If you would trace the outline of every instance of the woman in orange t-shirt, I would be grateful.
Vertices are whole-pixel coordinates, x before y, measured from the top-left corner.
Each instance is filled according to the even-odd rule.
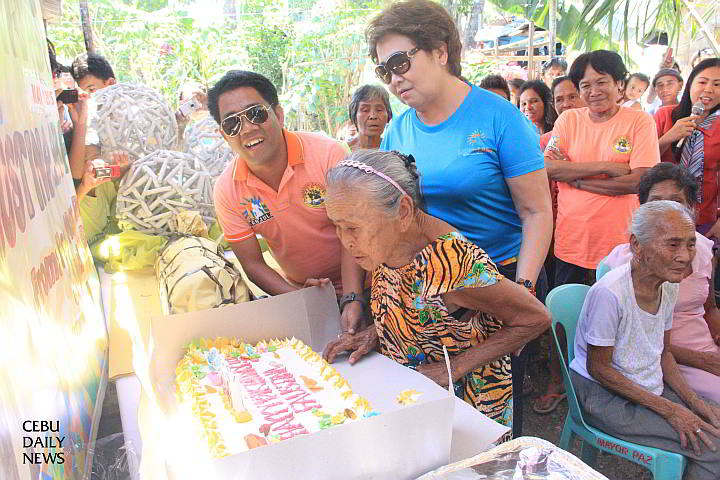
[[[550,179],[558,181],[558,212],[556,225],[554,250],[556,258],[555,285],[570,283],[585,283],[588,275],[616,245],[627,242],[627,229],[633,210],[639,205],[636,193],[639,179],[646,170],[659,162],[659,151],[656,131],[652,118],[643,112],[622,107],[617,103],[628,73],[621,58],[617,53],[605,50],[598,50],[580,55],[571,66],[569,77],[578,88],[581,97],[589,106],[566,111],[556,121],[551,139],[545,151],[546,166]]]
[[[679,105],[660,108],[654,117],[656,122],[662,160],[678,163],[688,169],[702,187],[698,193],[696,212],[697,230],[709,238],[714,239],[716,248],[720,239],[720,222],[718,222],[718,169],[720,165],[720,58],[711,58],[702,61],[691,71]],[[691,115],[692,106],[699,102],[703,104],[704,112],[699,116]]]

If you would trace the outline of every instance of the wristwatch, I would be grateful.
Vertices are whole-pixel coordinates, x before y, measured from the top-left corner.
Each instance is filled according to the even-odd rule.
[[[534,283],[529,280],[528,280],[521,278],[517,278],[516,282],[524,287],[534,296],[536,296],[536,289]]]
[[[362,295],[360,295],[354,292],[350,292],[342,296],[339,303],[339,307],[341,312],[342,312],[345,306],[349,303],[356,301],[360,302],[365,308],[366,303]]]

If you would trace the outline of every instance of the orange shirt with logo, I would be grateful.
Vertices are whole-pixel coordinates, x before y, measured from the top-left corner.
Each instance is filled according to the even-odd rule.
[[[214,200],[217,217],[223,229],[225,237],[230,243],[243,242],[259,234],[266,239],[274,257],[282,269],[287,279],[301,286],[307,278],[329,278],[333,283],[338,294],[342,294],[341,273],[341,244],[336,234],[334,226],[327,216],[324,203],[325,191],[325,179],[327,171],[347,156],[347,151],[339,142],[320,134],[283,131],[287,147],[288,163],[277,192],[254,175],[243,160],[237,156],[217,180],[214,192]]]
[[[659,147],[655,124],[652,117],[644,112],[622,107],[614,117],[604,123],[595,123],[590,120],[589,109],[585,107],[566,111],[556,121],[548,148],[558,148],[570,162],[617,162],[629,164],[630,168],[649,168],[660,162]],[[639,204],[636,194],[612,196],[596,194],[577,189],[564,182],[558,182],[558,208],[554,250],[556,257],[564,261],[584,268],[595,269],[597,264],[616,246],[629,240],[628,229],[632,213]],[[595,178],[607,178],[603,175]]]

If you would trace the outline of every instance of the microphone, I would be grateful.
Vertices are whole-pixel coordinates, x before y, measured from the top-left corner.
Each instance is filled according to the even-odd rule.
[[[694,116],[699,116],[703,114],[705,110],[704,103],[703,105],[702,101],[698,101],[692,106],[691,110],[691,114]]]
[[[699,100],[692,106],[691,111],[691,115],[696,116],[700,116],[704,113],[705,109],[704,104],[700,101]],[[685,140],[688,137],[683,137],[678,143],[676,148],[681,149],[683,145]]]

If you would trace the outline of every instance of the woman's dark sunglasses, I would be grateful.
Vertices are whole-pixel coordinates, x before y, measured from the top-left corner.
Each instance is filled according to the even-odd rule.
[[[402,51],[396,52],[389,56],[385,62],[378,64],[375,68],[375,72],[377,77],[386,84],[390,84],[392,76],[392,74],[401,75],[406,73],[410,69],[411,65],[410,59],[420,50],[416,47],[408,51]]]
[[[239,112],[233,114],[225,118],[220,124],[221,128],[226,135],[230,137],[234,137],[238,135],[242,129],[243,118],[255,125],[260,125],[269,119],[269,109],[265,105],[259,104],[247,108]]]

